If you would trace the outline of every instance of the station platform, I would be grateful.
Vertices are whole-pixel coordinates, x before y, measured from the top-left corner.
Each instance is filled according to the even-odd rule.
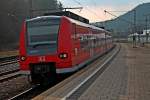
[[[132,44],[126,43],[122,43],[120,51],[104,71],[93,81],[91,81],[91,84],[86,87],[80,92],[76,95],[76,97],[65,99],[68,100],[95,100],[150,100],[150,46],[141,47],[139,46],[136,48],[132,48]],[[67,88],[63,88],[67,83],[62,85],[58,84],[59,88],[56,88],[57,86],[49,90],[34,98],[32,99],[35,100],[64,100],[63,93],[65,96],[65,92],[69,92],[68,88],[74,87],[75,83],[75,81],[73,85],[73,83]],[[80,81],[82,81],[81,78]]]

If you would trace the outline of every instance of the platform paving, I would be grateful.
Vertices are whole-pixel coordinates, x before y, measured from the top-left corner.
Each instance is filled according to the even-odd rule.
[[[121,50],[117,56],[105,71],[105,72],[102,73],[91,86],[87,88],[85,92],[77,99],[82,100],[150,100],[150,47],[148,46],[142,47],[132,48],[132,44],[127,44],[126,42],[125,44],[121,44]]]

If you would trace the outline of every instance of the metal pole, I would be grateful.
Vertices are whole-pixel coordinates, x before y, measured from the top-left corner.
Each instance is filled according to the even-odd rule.
[[[135,41],[133,41],[135,45],[136,48],[136,39],[137,38],[136,35],[136,10],[134,8],[133,12],[134,10],[134,30],[135,38],[134,36],[135,39],[132,39]]]
[[[146,16],[146,43],[148,43],[148,32],[147,34],[148,26],[148,16]]]
[[[32,9],[33,11],[32,7],[33,9],[32,4],[33,4],[32,0],[29,0],[30,10],[30,18],[34,17],[33,16]]]

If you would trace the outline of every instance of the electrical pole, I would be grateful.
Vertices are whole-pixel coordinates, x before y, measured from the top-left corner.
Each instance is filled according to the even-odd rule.
[[[134,33],[136,33],[136,10],[132,10],[134,11]]]
[[[29,10],[30,18],[34,17],[33,16],[33,4],[32,0],[29,0],[29,6],[30,6]]]
[[[145,19],[146,23],[146,31],[145,29],[146,35],[146,43],[148,43],[148,35],[149,35],[147,31],[148,31],[148,16],[146,14],[146,21]]]
[[[136,47],[136,39],[137,41],[136,32],[136,10],[134,8],[133,12],[134,10],[134,29],[133,33],[134,31],[133,40],[133,47]],[[134,40],[134,38],[135,38],[135,39]]]

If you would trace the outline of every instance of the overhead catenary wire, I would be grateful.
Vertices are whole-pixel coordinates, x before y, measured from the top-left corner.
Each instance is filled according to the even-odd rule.
[[[102,19],[101,16],[99,16],[96,12],[92,10],[87,6],[82,5],[81,2],[80,2],[76,0],[72,0],[79,5],[84,7],[84,9],[85,9],[89,12],[95,15],[97,18]]]
[[[131,25],[133,25],[135,24],[123,18],[120,18],[121,20]],[[104,12],[109,14],[117,18],[119,17],[117,16],[114,14],[113,14],[106,10],[104,10]]]

